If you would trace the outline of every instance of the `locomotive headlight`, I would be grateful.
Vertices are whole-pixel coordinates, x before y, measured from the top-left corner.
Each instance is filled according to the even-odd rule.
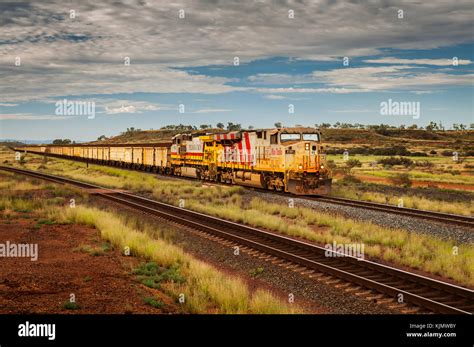
[[[324,169],[324,165],[321,165],[320,168],[323,169]]]
[[[310,144],[309,143],[305,143],[305,150],[309,150],[310,148]]]
[[[303,169],[303,165],[300,164],[298,167],[300,171],[301,170]]]

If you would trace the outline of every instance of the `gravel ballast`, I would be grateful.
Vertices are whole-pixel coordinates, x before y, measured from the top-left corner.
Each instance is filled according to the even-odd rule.
[[[353,314],[388,314],[401,313],[399,311],[344,291],[332,285],[314,279],[278,265],[251,255],[244,251],[240,251],[238,256],[234,254],[234,247],[221,242],[211,240],[199,233],[184,227],[143,214],[143,220],[154,224],[159,223],[161,229],[169,230],[165,233],[174,244],[181,246],[184,250],[199,259],[211,264],[223,272],[242,278],[253,289],[260,288],[269,290],[284,300],[288,300],[291,294],[294,298],[294,303],[302,308],[308,313]],[[120,211],[132,214],[136,214],[135,210],[105,201],[97,200],[98,205],[110,207],[112,205]],[[256,275],[250,274],[259,268],[264,269]]]
[[[444,240],[453,240],[457,243],[461,244],[466,243],[474,243],[474,232],[466,227],[455,226],[418,218],[377,211],[362,208],[340,205],[333,203],[305,199],[294,196],[287,197],[280,195],[257,191],[245,191],[249,198],[256,197],[269,202],[287,204],[289,199],[293,199],[295,208],[297,206],[311,208],[322,212],[333,213],[341,216],[347,218],[355,219],[361,221],[368,221],[383,227],[401,229],[412,232],[435,236]]]

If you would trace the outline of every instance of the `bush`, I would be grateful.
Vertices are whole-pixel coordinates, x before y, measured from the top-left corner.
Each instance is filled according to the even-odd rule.
[[[75,310],[80,309],[80,305],[75,302],[66,301],[63,305],[63,308],[69,310]]]
[[[145,297],[143,300],[145,303],[155,308],[159,309],[163,308],[164,304],[161,300],[156,300],[155,298],[151,297]]]
[[[337,165],[334,160],[328,160],[326,163],[327,167],[331,170],[335,169],[337,166]]]
[[[393,184],[397,186],[401,186],[402,187],[407,188],[411,187],[412,183],[407,173],[398,173],[398,174],[390,179]]]
[[[352,175],[345,175],[341,181],[341,182],[343,185],[347,185],[360,184],[362,181],[358,178]]]
[[[410,156],[421,157],[427,157],[428,155],[424,152],[411,152]]]
[[[434,167],[434,164],[431,162],[426,160],[424,161],[417,161],[415,162],[415,166],[420,167],[426,168],[430,168]]]
[[[423,152],[410,152],[406,147],[402,146],[383,147],[379,148],[373,148],[364,146],[362,147],[355,147],[350,149],[350,154],[352,155],[356,154],[365,155],[377,155],[382,156],[380,155],[391,156],[428,156],[428,154]],[[335,148],[331,149],[325,149],[327,154],[335,155],[339,155],[344,153],[345,149],[341,148]]]
[[[357,167],[361,167],[362,165],[362,163],[357,159],[350,159],[346,162],[346,166],[349,168]]]
[[[390,157],[388,158],[384,158],[379,160],[378,163],[383,164],[381,165],[387,166],[402,165],[406,167],[410,167],[410,166],[414,165],[414,163],[411,159],[402,157]]]

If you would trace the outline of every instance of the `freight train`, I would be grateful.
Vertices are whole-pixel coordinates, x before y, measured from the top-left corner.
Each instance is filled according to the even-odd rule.
[[[324,195],[330,192],[332,179],[329,171],[325,165],[320,131],[315,128],[291,128],[248,130],[218,133],[199,133],[175,135],[170,142],[145,143],[141,144],[104,144],[98,143],[38,146],[26,146],[13,148],[18,151],[79,160],[95,163],[131,168],[171,175],[190,177],[204,180],[249,186],[301,195]]]

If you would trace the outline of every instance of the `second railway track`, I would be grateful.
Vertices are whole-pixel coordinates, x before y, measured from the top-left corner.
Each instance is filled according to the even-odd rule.
[[[323,197],[305,197],[305,199],[326,202],[340,205],[367,209],[401,215],[429,220],[439,222],[461,226],[474,229],[474,218],[470,216],[457,215],[417,209],[396,206],[378,203],[334,197],[325,196]]]
[[[99,186],[61,177],[46,174],[33,171],[1,166],[0,169],[62,184],[68,184],[91,190],[98,196],[135,209],[148,214],[169,220],[179,224],[235,242],[244,246],[249,247],[308,269],[327,274],[337,278],[380,293],[395,299],[402,299],[403,303],[414,305],[436,313],[461,314],[474,314],[474,290],[458,286],[363,259],[359,259],[333,252],[330,257],[326,256],[327,249],[313,244],[263,230],[232,222],[128,193],[105,188]]]

